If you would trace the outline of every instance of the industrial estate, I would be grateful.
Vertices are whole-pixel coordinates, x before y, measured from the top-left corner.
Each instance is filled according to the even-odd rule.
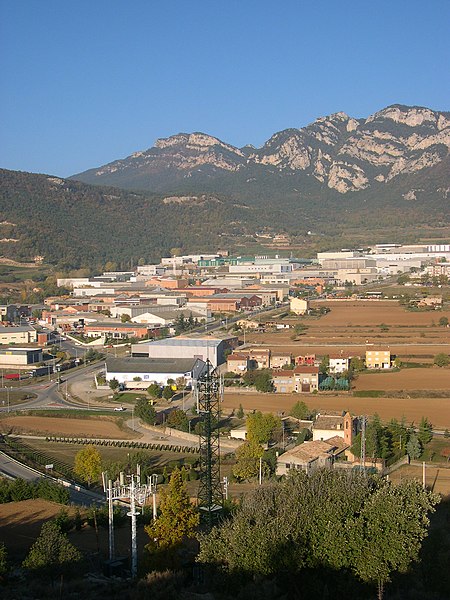
[[[354,511],[364,511],[369,498],[380,503],[380,510],[409,549],[404,568],[417,559],[420,546],[414,546],[400,515],[405,509],[424,519],[450,492],[450,356],[450,244],[405,245],[390,243],[362,249],[321,252],[313,259],[295,258],[291,253],[235,257],[226,252],[172,256],[125,271],[107,271],[95,277],[58,277],[56,292],[39,303],[7,303],[0,307],[1,429],[1,476],[3,564],[23,562],[23,568],[54,577],[73,577],[73,566],[87,560],[94,573],[90,581],[100,586],[113,577],[116,584],[169,568],[197,574],[189,583],[200,593],[208,574],[199,567],[221,563],[220,547],[227,547],[229,588],[243,560],[237,544],[251,549],[266,526],[263,507],[272,493],[272,520],[283,509],[283,494],[318,493],[307,523],[317,533],[341,494],[351,497],[359,508],[341,508],[340,522],[351,534],[339,559],[357,578],[341,584],[363,597],[375,582],[381,591],[398,568],[396,560],[367,574],[351,557],[351,542],[359,526]],[[260,557],[267,567],[247,566],[243,572],[271,578],[277,571],[274,539]],[[401,500],[401,512],[392,516],[382,498],[392,488]],[[60,547],[59,555],[48,556],[42,548],[49,543]],[[174,582],[170,583],[181,597],[188,580]],[[292,505],[289,519],[302,519],[298,505]],[[291,553],[301,543],[292,532]],[[238,535],[239,526],[249,539],[245,544]],[[246,510],[253,514],[253,525],[246,521]],[[336,541],[322,541],[327,552]],[[310,557],[316,552],[304,542]],[[416,535],[425,538],[426,526]]]

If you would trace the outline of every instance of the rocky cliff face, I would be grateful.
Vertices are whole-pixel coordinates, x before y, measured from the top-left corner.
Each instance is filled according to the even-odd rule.
[[[275,134],[258,150],[249,145],[239,149],[204,133],[180,134],[158,140],[153,148],[73,177],[85,182],[151,189],[156,178],[160,185],[170,187],[172,181],[194,176],[211,178],[221,173],[253,172],[255,168],[283,174],[304,174],[314,179],[318,185],[324,185],[343,194],[368,188],[375,184],[386,183],[402,175],[413,174],[438,164],[449,155],[450,141],[450,113],[438,112],[426,108],[395,105],[386,108],[364,119],[354,119],[342,112],[319,118],[308,126],[300,129],[288,129]]]

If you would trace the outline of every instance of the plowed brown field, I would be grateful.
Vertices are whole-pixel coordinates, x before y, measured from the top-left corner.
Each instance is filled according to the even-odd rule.
[[[270,347],[276,350],[284,350],[297,354],[312,352],[321,355],[338,352],[342,350],[355,354],[364,355],[367,344],[390,347],[392,353],[404,360],[418,357],[425,362],[431,362],[434,355],[440,352],[450,352],[450,328],[439,326],[439,319],[444,316],[450,319],[450,310],[438,311],[412,312],[407,310],[396,301],[352,301],[346,302],[318,301],[311,306],[326,306],[331,309],[329,313],[319,318],[311,317],[286,317],[282,320],[291,325],[292,329],[263,333],[246,333],[246,342]],[[308,328],[293,341],[293,328],[297,322],[303,324]]]
[[[130,439],[137,436],[127,431],[121,430],[114,421],[99,417],[94,419],[75,419],[51,417],[27,416],[16,416],[4,418],[0,420],[0,427],[3,432],[10,430],[14,433],[23,433],[49,435],[47,434],[100,438]]]
[[[430,326],[438,321],[441,316],[446,316],[450,319],[450,311],[435,311],[413,312],[407,310],[396,301],[348,301],[338,302],[334,301],[312,303],[313,306],[326,306],[332,310],[320,319],[321,326],[348,326],[349,324],[355,326],[373,326],[381,324],[402,326]]]
[[[241,403],[245,411],[258,410],[268,412],[288,414],[293,405],[298,401],[304,401],[309,408],[321,411],[337,411],[348,410],[356,415],[366,414],[371,415],[377,413],[384,422],[394,418],[400,419],[404,416],[408,422],[418,423],[422,416],[426,416],[436,429],[450,428],[450,398],[357,398],[350,396],[311,395],[301,394],[274,394],[252,393],[230,393],[225,391],[223,410],[227,411],[238,408]]]
[[[360,374],[352,384],[355,390],[384,390],[388,391],[397,390],[450,390],[450,369],[446,368],[430,367],[432,368],[415,368],[403,369],[396,372],[366,373]]]

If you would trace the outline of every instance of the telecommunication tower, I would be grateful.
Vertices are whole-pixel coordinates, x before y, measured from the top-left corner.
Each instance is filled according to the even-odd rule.
[[[220,447],[219,436],[220,404],[223,394],[223,382],[212,366],[211,362],[207,359],[205,371],[194,384],[194,388],[197,404],[197,412],[202,418],[202,428],[199,436],[200,464],[200,474],[198,494],[198,503],[201,515],[206,527],[210,529],[218,517],[223,506],[223,498],[222,483],[220,477]]]
[[[123,472],[120,473],[119,481],[112,482],[108,477],[106,472],[102,473],[103,487],[107,497],[109,512],[109,558],[111,562],[115,557],[114,528],[114,521],[113,502],[116,500],[129,500],[130,504],[130,511],[126,514],[131,517],[131,574],[133,578],[137,576],[137,544],[136,517],[140,514],[136,508],[136,504],[144,506],[149,495],[153,493],[153,475],[150,483],[142,484],[140,474],[140,465],[137,465],[137,473],[127,476],[129,483],[125,483],[125,476]]]

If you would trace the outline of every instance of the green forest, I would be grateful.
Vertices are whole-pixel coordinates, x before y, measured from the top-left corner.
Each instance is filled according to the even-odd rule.
[[[4,170],[0,170],[0,235],[3,257],[21,261],[33,260],[35,256],[44,256],[44,263],[66,270],[88,267],[99,272],[108,261],[123,269],[130,268],[141,262],[151,262],[170,254],[170,249],[175,247],[184,252],[212,252],[220,248],[238,251],[260,252],[262,248],[260,234],[289,234],[292,248],[304,256],[312,256],[318,251],[341,247],[357,247],[383,241],[416,242],[422,239],[445,239],[450,233],[450,213],[438,187],[446,183],[448,162],[444,161],[429,174],[398,178],[393,182],[343,196],[303,175],[281,178],[275,173],[260,172],[249,182],[239,180],[239,174],[232,179],[229,174],[216,175],[210,182],[190,180],[178,181],[168,196],[194,194],[197,198],[183,202],[164,201],[164,195],[96,186],[49,176]],[[421,201],[404,200],[403,193],[417,183],[421,188]]]

